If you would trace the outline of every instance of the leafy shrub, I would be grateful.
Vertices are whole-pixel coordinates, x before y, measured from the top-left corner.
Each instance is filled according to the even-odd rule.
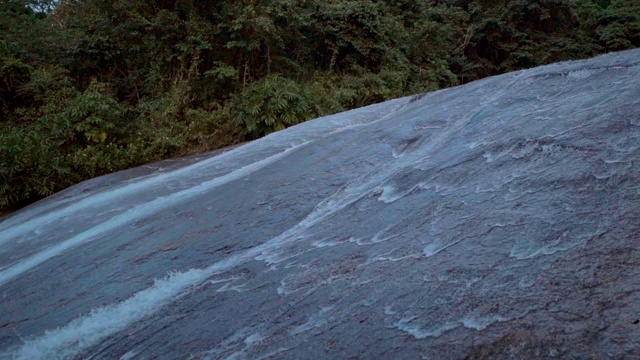
[[[124,111],[119,103],[108,95],[105,84],[93,82],[85,92],[74,98],[58,117],[58,122],[63,127],[67,127],[69,132],[68,146],[73,148],[90,146],[96,144],[119,142],[128,132],[125,124],[123,120]]]
[[[234,101],[232,114],[235,120],[241,127],[241,134],[250,138],[256,138],[302,122],[310,118],[314,114],[310,111],[311,107],[309,99],[305,96],[302,87],[292,80],[284,78],[280,75],[270,75],[249,85],[245,91]]]
[[[60,112],[52,111],[57,107],[45,102],[40,110],[41,117],[32,123],[27,123],[20,126],[3,126],[0,130],[0,208],[6,209],[21,205],[51,194],[80,181],[139,164],[142,159],[136,156],[140,151],[139,147],[128,145],[125,135],[129,131],[124,123],[124,111],[118,103],[106,93],[106,88],[103,84],[94,83],[84,92],[69,100]]]
[[[405,95],[406,73],[399,71],[382,71],[376,74],[355,65],[350,73],[337,74],[322,72],[316,74],[312,82],[303,87],[308,95],[313,101],[311,105],[315,116],[325,115],[369,105]]]
[[[199,153],[204,151],[216,149],[237,143],[240,138],[240,129],[236,123],[231,120],[230,110],[228,106],[224,107],[221,106],[214,110],[208,111],[200,109],[189,109],[186,113],[187,125],[185,131],[185,139],[187,143],[186,152],[190,154]]]
[[[588,57],[600,52],[640,46],[640,6],[637,0],[625,0],[383,1],[174,1],[154,2],[134,0],[88,1],[11,0],[0,3],[0,211],[24,204],[88,178],[148,162],[213,149],[265,135],[314,117],[339,112],[410,94],[421,93],[476,80],[484,77],[552,62]]]
[[[73,184],[73,177],[64,161],[64,156],[57,147],[55,142],[45,134],[41,134],[31,129],[26,130],[16,127],[5,127],[0,130],[0,209],[7,209],[24,204],[51,194],[56,191]]]
[[[18,94],[18,88],[28,82],[30,78],[30,67],[14,57],[9,52],[4,42],[0,40],[0,121],[6,120],[11,109],[16,106],[16,98]]]

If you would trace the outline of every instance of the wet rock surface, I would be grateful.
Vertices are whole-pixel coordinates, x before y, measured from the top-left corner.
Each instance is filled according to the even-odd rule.
[[[79,191],[31,207],[0,222],[0,358],[247,359],[385,358],[406,359],[640,358],[640,49],[580,61],[563,63],[495,77],[422,96],[404,98],[308,122],[224,153],[185,166]]]

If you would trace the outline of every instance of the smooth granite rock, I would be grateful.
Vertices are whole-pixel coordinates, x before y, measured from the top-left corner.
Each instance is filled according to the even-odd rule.
[[[217,155],[188,161],[163,171],[128,172],[86,182],[54,198],[39,203],[0,221],[0,359],[420,359],[640,358],[640,50],[631,50],[582,61],[561,63],[486,79],[459,87],[391,101],[311,121]]]

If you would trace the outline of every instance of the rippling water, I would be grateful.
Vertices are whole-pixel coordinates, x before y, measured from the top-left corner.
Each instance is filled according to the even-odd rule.
[[[424,95],[404,98],[311,121],[232,150],[183,167],[98,186],[99,178],[80,185],[84,191],[71,191],[28,208],[0,222],[0,358],[34,359],[75,358],[167,359],[366,358],[540,358],[565,357],[640,358],[640,53],[638,49],[582,61],[561,63],[508,74]]]

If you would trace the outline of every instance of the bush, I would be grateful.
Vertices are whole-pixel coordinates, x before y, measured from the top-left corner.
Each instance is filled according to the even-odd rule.
[[[118,102],[109,96],[106,85],[94,81],[85,92],[74,98],[56,119],[59,126],[68,131],[69,138],[65,139],[66,145],[73,149],[88,147],[99,144],[122,142],[132,129],[127,129],[127,125],[124,120],[124,110]]]
[[[14,57],[10,54],[4,42],[0,40],[0,122],[6,120],[12,109],[17,106],[18,94],[18,88],[27,83],[30,79],[30,67]]]
[[[249,85],[232,104],[232,115],[236,122],[241,128],[240,132],[244,136],[254,139],[302,122],[312,117],[311,102],[305,95],[302,87],[292,80],[284,78],[280,75],[270,75]]]
[[[63,189],[80,181],[139,164],[146,159],[140,157],[141,147],[132,144],[127,134],[131,133],[130,127],[125,123],[124,110],[114,99],[109,96],[105,86],[99,83],[94,83],[83,93],[78,94],[73,98],[59,112],[55,111],[59,105],[46,102],[35,112],[41,115],[35,122],[16,125],[7,125],[0,128],[0,209],[7,209],[23,205]]]
[[[24,129],[17,127],[5,127],[0,130],[0,209],[7,209],[23,205],[53,193],[74,183],[74,177],[70,170],[58,145],[48,134],[40,133],[34,129]]]

